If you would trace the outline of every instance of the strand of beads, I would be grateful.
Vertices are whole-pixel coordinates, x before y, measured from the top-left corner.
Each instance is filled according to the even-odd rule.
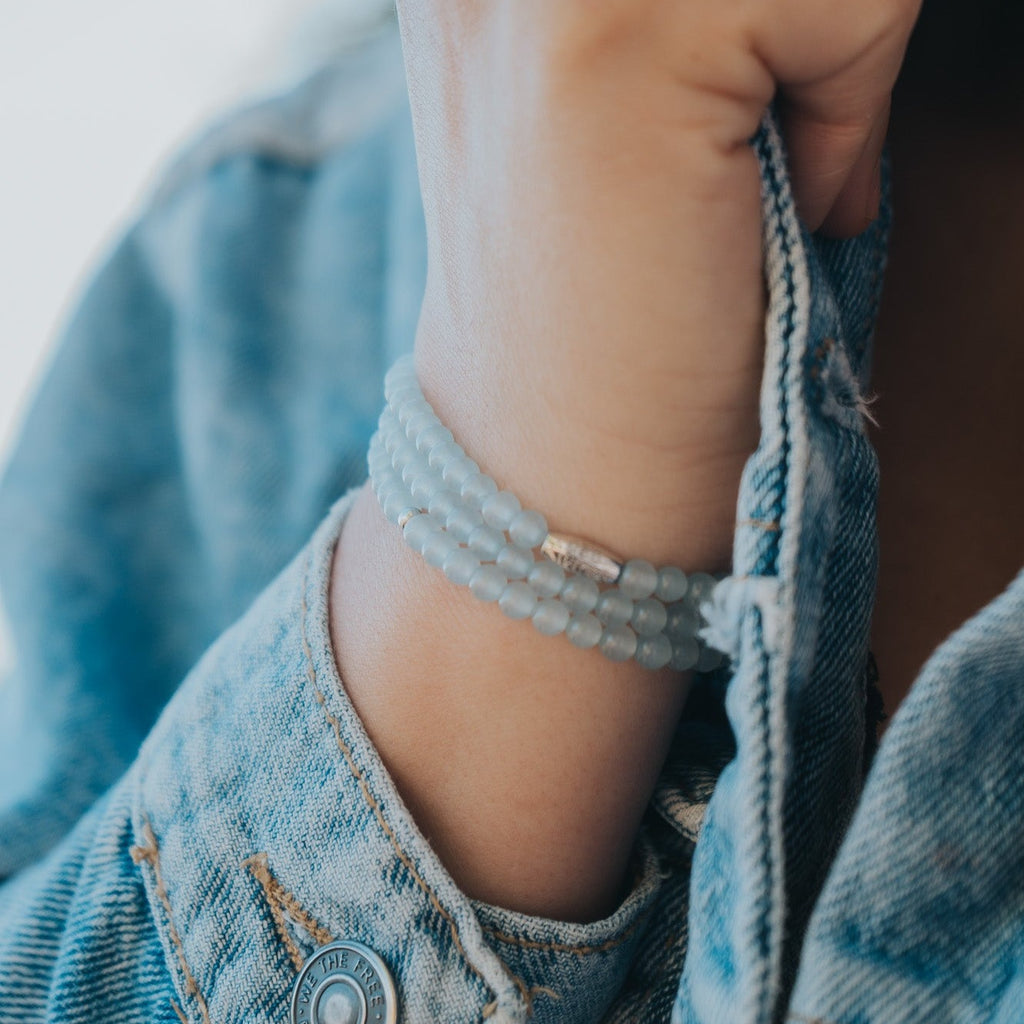
[[[466,585],[479,600],[495,602],[512,619],[530,619],[537,630],[549,636],[563,632],[577,648],[596,647],[614,662],[634,658],[642,667],[709,670],[721,663],[722,654],[703,644],[698,635],[702,622],[700,608],[717,581],[706,573],[685,574],[675,566],[658,569],[641,558],[622,562],[586,543],[550,533],[543,514],[522,508],[514,494],[503,490],[470,459],[435,414],[418,385],[411,355],[395,363],[385,379],[386,404],[370,446],[368,460],[372,486],[386,517],[400,528],[408,545],[455,584]]]

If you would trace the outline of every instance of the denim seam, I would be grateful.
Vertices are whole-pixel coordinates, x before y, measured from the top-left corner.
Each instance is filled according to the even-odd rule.
[[[145,844],[134,845],[130,850],[131,859],[137,866],[144,862],[149,864],[152,871],[155,885],[155,893],[167,917],[168,934],[175,951],[179,966],[185,982],[185,992],[193,997],[198,1007],[204,1024],[211,1024],[207,1005],[186,958],[183,943],[174,921],[173,912],[160,865],[159,845],[154,831],[148,819],[144,818],[142,827]],[[173,1007],[181,1020],[187,1020],[180,1008],[171,1000]]]
[[[332,934],[304,908],[295,896],[282,885],[270,870],[267,853],[259,853],[243,860],[240,864],[260,886],[269,909],[278,936],[296,970],[301,970],[306,959],[288,929],[289,919],[308,933],[317,946],[326,946],[334,940]]]
[[[573,954],[580,957],[611,950],[624,943],[637,931],[648,915],[643,913],[619,935],[599,944],[581,945],[525,939],[485,925],[481,926],[483,931],[498,941],[531,950]]]
[[[761,852],[767,881],[767,896],[758,914],[757,927],[764,957],[762,970],[758,983],[761,990],[756,1002],[771,1006],[770,1016],[775,1016],[772,989],[776,987],[781,965],[781,949],[772,956],[772,896],[780,882],[776,875],[779,868],[774,862],[771,817],[772,797],[775,781],[772,765],[772,704],[770,691],[771,659],[764,651],[759,668],[761,680],[760,704],[762,708],[764,753],[760,781],[762,788]],[[786,229],[783,196],[775,171],[775,161],[782,158],[773,148],[771,138],[762,137],[762,166],[765,170],[773,203],[782,263],[785,298],[780,336],[782,351],[779,367],[783,380],[792,370],[791,345],[797,305],[791,240]],[[788,389],[782,385],[779,395],[780,432],[783,439],[780,454],[780,484],[777,509],[780,530],[770,534],[771,568],[777,576],[781,547],[781,522],[787,511],[787,493],[790,487],[791,455]],[[761,617],[755,613],[755,628],[760,627]]]
[[[314,695],[333,731],[337,745],[368,806],[399,859],[435,910],[448,925],[454,944],[467,967],[486,985],[486,980],[481,972],[470,960],[461,939],[457,923],[419,872],[411,858],[402,848],[394,831],[385,818],[381,806],[371,791],[364,772],[356,762],[351,748],[343,737],[341,723],[328,707],[326,696],[320,688],[311,646],[308,639],[308,625],[309,607],[307,593],[308,588],[309,562],[307,562],[302,598],[301,632],[303,648],[307,663],[307,677],[312,687]]]
[[[768,190],[772,197],[776,222],[779,228],[779,241],[784,268],[785,305],[782,329],[780,334],[785,358],[780,363],[780,369],[784,377],[788,369],[789,343],[793,328],[796,302],[792,268],[792,257],[791,244],[784,226],[785,206],[775,170],[775,159],[782,159],[779,154],[773,153],[770,139],[762,137],[761,148],[761,164],[764,169]],[[781,387],[779,404],[780,432],[783,442],[780,448],[781,461],[780,470],[782,482],[779,497],[778,517],[780,521],[786,509],[785,496],[789,476],[791,452],[787,395],[786,389]],[[770,549],[772,559],[771,568],[777,571],[777,560],[779,556],[779,545],[777,541]]]

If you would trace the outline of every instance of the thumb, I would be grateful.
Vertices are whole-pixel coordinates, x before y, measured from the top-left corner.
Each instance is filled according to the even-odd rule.
[[[778,101],[787,145],[795,197],[802,217],[809,227],[840,235],[854,234],[864,229],[877,214],[881,157],[887,129],[891,94],[920,5],[920,0],[867,0],[854,4],[832,0],[777,0],[771,19],[766,16],[757,39],[758,51],[778,85]]]
[[[820,230],[833,237],[849,237],[864,231],[878,215],[881,190],[881,164],[889,117],[889,98],[887,94],[870,112],[851,122],[822,117],[804,107],[783,100],[780,113],[789,156],[792,185],[800,216],[811,231]]]

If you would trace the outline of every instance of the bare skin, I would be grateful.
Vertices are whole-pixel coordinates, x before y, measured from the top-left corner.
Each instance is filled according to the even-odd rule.
[[[763,337],[759,175],[749,141],[772,94],[782,88],[799,205],[810,223],[849,233],[863,228],[877,208],[877,170],[890,92],[917,7],[915,0],[702,0],[670,5],[656,0],[495,0],[483,6],[447,0],[399,3],[428,236],[428,279],[416,344],[417,369],[427,397],[473,458],[552,525],[623,553],[689,569],[727,567],[740,471],[755,443]],[[349,694],[415,818],[454,877],[471,896],[528,913],[583,922],[609,914],[619,900],[635,836],[685,699],[688,679],[609,661],[538,635],[453,587],[409,552],[365,491],[342,533],[331,592],[335,654]]]
[[[1021,286],[1024,228],[1024,145],[1015,116],[995,118],[984,109],[954,117],[942,102],[929,109],[898,110],[893,126],[895,224],[889,274],[876,343],[873,386],[879,397],[875,408],[881,426],[874,438],[880,461],[880,573],[872,640],[887,711],[895,711],[927,658],[945,637],[1002,591],[1024,564],[1024,292]]]

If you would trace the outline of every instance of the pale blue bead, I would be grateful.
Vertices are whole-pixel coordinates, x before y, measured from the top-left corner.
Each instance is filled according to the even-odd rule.
[[[650,597],[653,593],[658,581],[658,573],[654,566],[648,561],[641,559],[633,559],[625,563],[619,578],[616,582],[621,591],[629,598],[633,600],[642,600]]]
[[[437,533],[441,530],[441,525],[428,514],[419,514],[411,518],[405,525],[403,529],[403,536],[407,543],[414,551],[421,552],[424,544],[431,535]]]
[[[393,471],[388,464],[387,468],[380,469],[372,474],[373,484],[375,491],[379,492],[383,490],[393,490],[396,485],[402,485],[401,476]]]
[[[544,541],[548,533],[547,522],[541,513],[531,510],[522,510],[513,517],[508,527],[508,531],[513,542],[522,548],[531,549],[539,547]]]
[[[686,671],[692,669],[697,663],[700,653],[700,646],[692,635],[677,639],[673,637],[672,644],[673,651],[670,666],[677,671]]]
[[[702,572],[690,574],[688,590],[688,599],[698,610],[704,602],[710,598],[712,592],[716,585],[716,581],[713,576]]]
[[[561,567],[550,561],[544,560],[535,563],[527,578],[529,583],[541,598],[555,597],[561,590],[565,581],[565,574]]]
[[[402,429],[395,406],[387,405],[381,412],[378,422],[381,431],[387,433],[392,433],[397,428]]]
[[[658,581],[655,590],[655,596],[665,603],[672,603],[680,600],[686,595],[688,584],[686,575],[681,569],[672,566],[662,568],[658,572]]]
[[[469,535],[468,540],[469,548],[485,560],[493,560],[505,545],[505,538],[502,532],[485,525],[478,525]]]
[[[454,440],[451,431],[435,420],[432,425],[419,432],[415,439],[415,445],[420,452],[426,454],[439,444]]]
[[[583,576],[570,576],[565,581],[560,594],[560,599],[575,613],[584,613],[593,611],[600,596],[600,591],[596,582]]]
[[[386,516],[392,522],[396,521],[404,508],[413,506],[413,501],[407,490],[398,485],[377,492],[378,501]]]
[[[467,585],[475,572],[481,567],[479,559],[471,552],[464,548],[458,547],[450,553],[443,563],[442,568],[447,578],[452,582],[459,585]]]
[[[429,513],[440,521],[445,521],[450,512],[455,508],[459,501],[458,495],[452,491],[441,487],[434,492],[427,506]]]
[[[636,601],[631,619],[631,624],[638,635],[649,637],[662,632],[667,624],[667,612],[664,605],[659,601],[650,598]]]
[[[490,526],[503,531],[507,530],[512,520],[521,509],[518,498],[509,491],[500,491],[486,498],[481,509],[484,519]]]
[[[463,502],[481,505],[487,497],[497,492],[497,486],[493,479],[482,473],[477,472],[464,479],[460,491]]]
[[[696,672],[710,672],[719,667],[724,662],[724,655],[715,649],[706,646],[702,646],[700,652],[695,668]]]
[[[596,616],[608,626],[612,628],[623,626],[630,621],[633,613],[633,602],[620,591],[616,589],[603,592],[598,599],[595,609]]]
[[[477,598],[484,601],[497,601],[506,587],[508,581],[504,574],[496,567],[492,565],[482,565],[474,573],[469,582],[470,589]]]
[[[645,668],[655,670],[663,668],[670,663],[673,652],[671,643],[664,634],[644,637],[638,641],[635,657],[638,664]]]
[[[414,395],[419,395],[420,389],[414,371],[405,367],[401,367],[396,362],[388,372],[385,378],[384,388],[385,398],[390,402],[397,401],[400,396],[410,397],[410,392]]]
[[[625,625],[613,627],[605,627],[598,645],[603,654],[611,660],[617,662],[623,662],[633,657],[637,649],[637,638],[634,632]]]
[[[411,463],[415,463],[419,458],[419,454],[413,444],[407,441],[402,441],[397,445],[393,454],[392,463],[396,471],[400,472]]]
[[[498,600],[499,606],[506,615],[513,619],[523,619],[532,615],[537,606],[537,598],[532,588],[522,581],[514,581],[507,584]]]
[[[420,433],[439,424],[435,415],[428,409],[424,409],[417,412],[409,418],[405,425],[406,435],[413,443]]]
[[[413,368],[400,366],[397,362],[389,371],[385,378],[384,389],[385,397],[388,402],[393,404],[411,399],[422,394]]]
[[[495,563],[507,574],[510,579],[521,579],[527,576],[534,564],[534,560],[530,553],[514,546],[504,545],[495,558]]]
[[[376,475],[384,471],[390,471],[390,458],[384,449],[378,445],[374,445],[369,449],[367,457],[367,465],[371,475]]]
[[[421,549],[421,555],[427,563],[436,568],[441,568],[447,559],[458,547],[457,542],[443,531],[431,535],[424,542]]]
[[[472,474],[479,471],[477,464],[471,459],[466,456],[462,455],[448,461],[443,467],[442,474],[445,483],[454,489],[460,488],[465,479]]]
[[[594,647],[600,640],[603,633],[603,628],[600,622],[594,615],[585,613],[583,614],[574,614],[566,629],[566,635],[575,646],[582,649],[588,649]]]
[[[409,491],[417,506],[428,508],[435,493],[445,489],[442,480],[428,473],[419,472],[413,476],[409,486]]]
[[[464,454],[460,446],[455,441],[449,441],[437,445],[430,450],[428,457],[428,463],[431,468],[440,471],[447,462]]]
[[[392,473],[390,457],[382,447],[378,446],[372,446],[368,453],[367,464],[371,476],[376,476],[385,472]]]
[[[463,543],[467,542],[472,532],[481,525],[480,514],[458,503],[448,514],[445,521],[446,530],[457,540]]]
[[[407,494],[392,492],[383,503],[383,510],[386,518],[391,522],[397,524],[400,514],[412,505],[411,497]]]
[[[431,415],[429,404],[422,397],[411,397],[400,403],[396,401],[392,405],[396,412],[396,418],[406,432],[410,423],[416,418]]]
[[[690,604],[689,599],[669,606],[665,630],[672,637],[693,637],[700,624],[700,616],[694,607]]]
[[[398,410],[411,402],[422,400],[422,396],[418,384],[414,380],[396,378],[385,380],[385,399],[391,409]]]
[[[385,473],[381,473],[371,478],[373,489],[378,498],[383,502],[387,495],[399,490],[405,489],[400,480],[390,470]]]
[[[416,385],[399,385],[391,389],[386,388],[385,395],[388,407],[397,422],[401,422],[403,417],[408,418],[412,413],[411,406],[424,400]]]
[[[554,636],[566,629],[570,619],[569,609],[556,599],[546,599],[540,601],[532,616],[533,624],[538,631],[545,635]]]

